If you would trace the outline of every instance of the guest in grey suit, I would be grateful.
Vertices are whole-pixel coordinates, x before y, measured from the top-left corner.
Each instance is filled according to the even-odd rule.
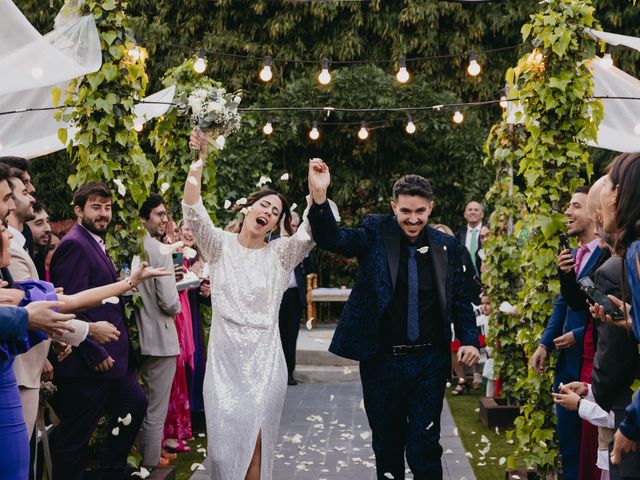
[[[180,312],[180,305],[174,275],[155,279],[140,285],[139,289],[143,303],[137,315],[137,320],[142,358],[140,370],[143,386],[148,399],[148,408],[138,438],[138,447],[143,456],[142,465],[154,467],[160,462],[164,423],[166,418],[171,389],[176,369],[176,357],[180,351],[174,316]],[[156,239],[165,233],[168,217],[164,199],[156,193],[152,193],[140,209],[140,216],[147,230],[144,240],[144,248],[148,256],[149,264],[155,267],[162,267],[173,272],[172,256],[160,253],[161,242]]]

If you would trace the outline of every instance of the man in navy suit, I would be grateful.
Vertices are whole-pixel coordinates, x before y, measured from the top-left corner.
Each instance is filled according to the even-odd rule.
[[[359,361],[365,408],[373,434],[372,446],[376,456],[377,475],[380,480],[389,478],[404,479],[405,457],[416,480],[442,478],[440,435],[440,418],[446,381],[451,369],[449,347],[452,322],[462,345],[457,358],[466,365],[473,365],[479,358],[476,324],[470,301],[463,288],[464,278],[461,263],[462,247],[454,237],[439,232],[426,224],[433,207],[433,192],[428,180],[416,175],[407,175],[398,180],[393,187],[392,215],[368,215],[357,229],[338,228],[326,197],[330,180],[328,168],[324,163],[321,170],[310,173],[309,184],[313,200],[308,216],[315,241],[320,247],[346,256],[359,258],[359,269],[353,290],[345,306],[330,347],[334,354]]]
[[[52,438],[53,478],[57,480],[82,480],[89,440],[101,417],[108,415],[107,436],[99,479],[126,479],[126,460],[146,412],[147,400],[137,378],[137,372],[131,351],[123,305],[108,303],[77,314],[78,318],[89,322],[108,321],[122,333],[117,341],[102,345],[89,338],[73,349],[71,354],[60,364],[52,356],[57,390],[54,407],[61,422],[54,431]],[[111,220],[112,193],[104,183],[89,182],[78,187],[74,197],[74,210],[78,221],[60,243],[53,256],[50,269],[52,283],[69,295],[117,281],[116,270],[105,249],[104,235]],[[119,424],[117,419],[128,415],[132,416],[130,425]],[[119,427],[117,436],[111,432],[115,427]]]
[[[543,373],[548,353],[555,348],[559,348],[559,355],[554,374],[554,389],[557,389],[560,383],[567,384],[574,381],[580,381],[583,350],[585,343],[585,333],[589,312],[584,310],[576,311],[571,308],[561,294],[556,297],[551,317],[541,337],[540,343],[531,359],[532,366],[537,373]],[[579,238],[579,249],[574,252],[575,256],[561,255],[560,268],[573,268],[577,279],[590,275],[598,264],[602,253],[592,220],[589,215],[587,204],[588,188],[582,187],[576,190],[565,213],[567,220],[567,235]],[[571,411],[557,405],[557,432],[563,467],[563,479],[568,480],[577,480],[579,476],[581,429],[582,422],[576,411]],[[593,345],[593,338],[591,334],[587,339]],[[569,264],[564,260],[567,256],[570,260]]]

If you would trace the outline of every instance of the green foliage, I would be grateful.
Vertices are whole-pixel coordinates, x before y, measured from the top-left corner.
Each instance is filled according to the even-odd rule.
[[[514,389],[519,379],[526,375],[526,359],[522,345],[515,339],[523,324],[519,317],[506,314],[497,309],[502,302],[516,304],[519,290],[522,286],[522,275],[520,258],[523,242],[516,236],[513,226],[517,221],[524,206],[524,198],[517,185],[514,185],[514,174],[524,154],[523,147],[527,139],[526,133],[521,125],[511,125],[505,119],[493,128],[485,146],[486,157],[485,164],[493,166],[496,173],[495,180],[486,197],[487,201],[493,208],[490,238],[483,246],[487,254],[487,270],[482,276],[493,306],[488,340],[493,350],[495,376],[501,380],[501,394],[510,404],[523,402],[525,398]]]
[[[172,108],[156,122],[148,138],[157,155],[158,160],[156,166],[157,174],[156,183],[157,187],[169,204],[171,213],[175,219],[181,218],[181,205],[182,193],[191,162],[189,144],[189,135],[192,128],[188,116],[182,115],[177,108]],[[176,84],[176,95],[189,93],[198,87],[221,87],[209,78],[195,73],[193,66],[194,58],[186,61],[181,65],[168,71],[164,76],[163,84],[165,88]],[[210,212],[219,207],[216,186],[216,167],[214,159],[218,152],[210,147],[203,172],[202,187],[202,197],[204,205]]]
[[[588,140],[596,138],[597,128],[603,114],[601,102],[593,99],[593,82],[589,69],[589,59],[595,54],[597,43],[583,32],[586,27],[597,28],[591,0],[555,0],[543,6],[522,29],[523,39],[530,40],[535,48],[507,72],[511,98],[519,98],[524,108],[524,121],[527,137],[518,171],[526,180],[525,199],[528,210],[517,229],[527,238],[521,257],[522,270],[526,273],[520,295],[519,311],[525,328],[519,330],[517,338],[528,358],[533,354],[553,308],[553,299],[559,292],[555,259],[559,247],[558,232],[564,230],[563,209],[575,188],[584,183],[583,175],[591,176],[592,170],[586,145]],[[521,407],[521,416],[515,421],[516,453],[509,460],[509,466],[513,466],[516,457],[524,459],[526,467],[536,467],[540,473],[548,473],[555,468],[557,453],[555,446],[551,391],[552,381],[551,368],[541,376],[529,368],[528,375],[519,380],[513,390],[526,401]]]
[[[148,196],[154,178],[155,168],[140,147],[137,134],[133,127],[133,110],[136,99],[143,98],[148,81],[145,69],[145,50],[139,49],[140,55],[136,56],[129,54],[136,45],[128,28],[127,2],[121,0],[87,1],[82,7],[82,13],[93,15],[100,35],[103,58],[101,70],[72,81],[65,95],[64,104],[71,108],[57,115],[78,128],[75,138],[78,145],[68,147],[68,152],[77,172],[69,176],[67,183],[73,189],[87,181],[105,181],[114,191],[114,228],[107,235],[106,243],[113,258],[119,261],[130,261],[133,255],[140,251],[139,242],[144,235],[144,229],[138,219],[138,209]],[[58,136],[66,137],[66,129],[61,129]]]

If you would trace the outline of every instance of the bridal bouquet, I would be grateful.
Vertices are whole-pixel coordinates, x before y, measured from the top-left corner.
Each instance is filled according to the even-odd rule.
[[[193,126],[199,128],[206,133],[214,133],[218,136],[215,141],[207,134],[207,140],[219,149],[223,149],[225,137],[240,130],[241,117],[238,111],[238,107],[241,101],[241,92],[229,93],[223,88],[205,87],[199,87],[188,94],[184,92],[177,97],[178,108],[181,113],[189,115]]]

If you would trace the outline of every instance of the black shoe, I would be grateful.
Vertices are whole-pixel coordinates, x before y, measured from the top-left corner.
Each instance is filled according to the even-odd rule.
[[[287,385],[292,386],[298,385],[298,383],[291,373],[288,377],[288,380]]]

